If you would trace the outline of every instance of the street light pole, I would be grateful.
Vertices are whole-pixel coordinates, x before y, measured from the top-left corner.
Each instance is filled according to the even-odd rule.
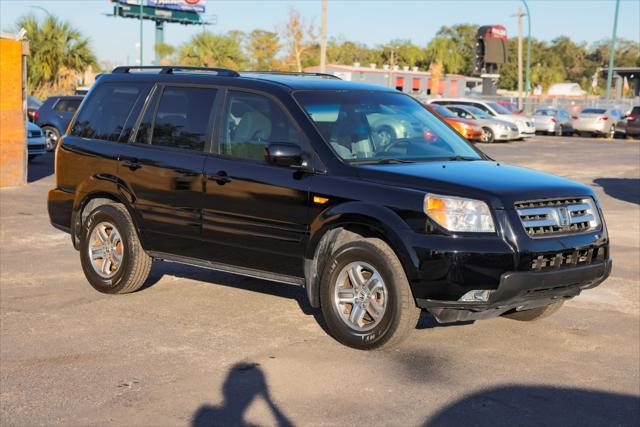
[[[140,4],[139,10],[140,30],[139,39],[140,47],[139,54],[139,58],[140,66],[144,65],[143,64],[143,0],[139,0]]]
[[[527,4],[526,0],[521,0],[525,7],[528,24],[527,49],[526,59],[525,80],[525,92],[528,96],[531,90],[530,71],[531,46],[531,18],[530,11]]]
[[[611,95],[611,88],[613,72],[615,52],[615,46],[617,30],[618,17],[620,2],[620,0],[616,0],[616,3],[614,19],[613,32],[611,41],[610,46],[610,54],[608,70],[607,74],[606,93],[606,99],[609,100]]]

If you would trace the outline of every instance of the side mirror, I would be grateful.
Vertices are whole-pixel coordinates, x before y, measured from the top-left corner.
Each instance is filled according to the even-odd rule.
[[[286,143],[273,143],[264,148],[265,153],[264,154],[267,163],[275,165],[297,168],[301,168],[306,166],[303,161],[301,148],[298,145]]]

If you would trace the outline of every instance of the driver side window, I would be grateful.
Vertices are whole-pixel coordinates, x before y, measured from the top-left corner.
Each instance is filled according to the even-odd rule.
[[[287,143],[299,145],[304,150],[304,137],[292,123],[289,118],[273,100],[265,96],[252,93],[236,91],[229,91],[225,112],[221,149],[222,153],[229,156],[253,160],[264,160],[264,148],[271,143]]]

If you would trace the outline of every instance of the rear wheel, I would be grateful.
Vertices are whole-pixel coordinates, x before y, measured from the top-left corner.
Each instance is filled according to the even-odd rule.
[[[615,127],[616,126],[612,125],[609,130],[607,135],[606,136],[607,138],[612,139],[614,138],[615,134]]]
[[[120,294],[133,292],[142,287],[147,278],[151,268],[152,260],[144,251],[139,241],[136,230],[126,209],[120,204],[101,205],[91,212],[83,224],[80,241],[80,253],[82,268],[89,283],[99,292],[113,294]]]
[[[483,133],[482,142],[489,143],[493,143],[495,140],[495,135],[492,129],[487,127],[483,128]]]
[[[359,349],[366,350],[375,348],[396,346],[406,339],[417,323],[421,311],[416,306],[403,267],[392,249],[380,239],[369,238],[348,243],[337,250],[332,256],[322,274],[320,293],[322,313],[330,332],[335,339],[344,344]]]
[[[516,311],[504,314],[501,316],[511,319],[521,321],[532,321],[542,319],[551,315],[558,311],[562,307],[563,303],[562,301],[547,306],[535,308],[530,310]]]

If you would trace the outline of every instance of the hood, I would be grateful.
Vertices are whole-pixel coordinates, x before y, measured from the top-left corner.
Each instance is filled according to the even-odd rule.
[[[33,123],[29,121],[27,123],[27,130],[30,131],[36,131],[41,130],[41,128]]]
[[[563,178],[530,169],[485,160],[481,161],[457,161],[375,165],[358,166],[358,172],[362,179],[389,185],[397,185],[435,193],[473,198],[488,201],[493,208],[513,208],[514,202],[531,200],[580,196],[593,196],[593,192],[588,186]]]
[[[449,121],[449,120],[453,121],[470,126],[477,127],[478,125],[479,124],[475,121],[461,118],[447,118],[444,120]]]

